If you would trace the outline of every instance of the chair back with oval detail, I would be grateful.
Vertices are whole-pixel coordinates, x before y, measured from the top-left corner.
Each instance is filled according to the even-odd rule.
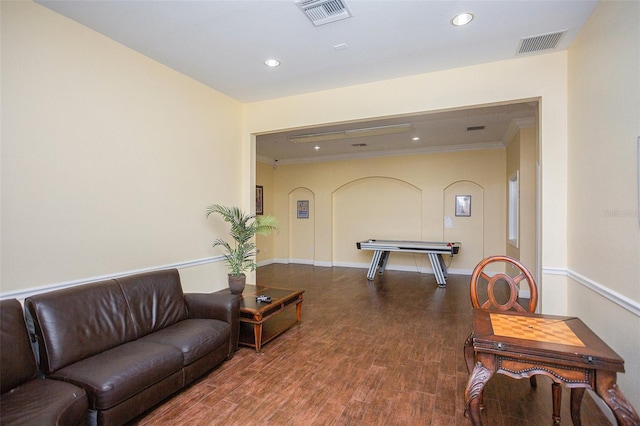
[[[538,296],[537,285],[531,273],[518,260],[505,256],[493,256],[482,260],[475,268],[470,279],[470,296],[473,307],[478,309],[505,311],[512,310],[520,312],[535,312],[537,306]],[[507,267],[512,266],[516,271],[513,275],[505,272],[490,273],[486,270],[488,266],[496,263],[505,263]],[[518,300],[518,294],[521,286],[525,281],[528,285],[529,291],[528,303],[523,306]],[[507,298],[502,290],[505,286],[499,283],[507,284]]]

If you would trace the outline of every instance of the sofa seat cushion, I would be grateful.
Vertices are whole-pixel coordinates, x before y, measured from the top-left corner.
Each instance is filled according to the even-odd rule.
[[[129,398],[181,369],[183,364],[183,355],[181,351],[171,346],[148,342],[135,341],[124,344],[75,363],[53,373],[49,377],[69,382],[85,388],[89,399],[89,409],[106,410]]]
[[[5,425],[24,424],[43,425],[73,425],[82,424],[86,417],[88,406],[87,397],[84,390],[71,384],[56,380],[42,379],[33,379],[3,394],[0,399],[0,424]]]
[[[216,349],[223,345],[229,346],[230,331],[230,327],[228,323],[219,320],[209,319],[187,319],[139,339],[139,341],[146,341],[169,345],[180,350],[184,357],[184,366],[188,365],[208,354],[212,353]]]

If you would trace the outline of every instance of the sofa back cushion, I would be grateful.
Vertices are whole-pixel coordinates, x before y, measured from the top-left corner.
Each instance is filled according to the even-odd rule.
[[[118,278],[117,281],[127,302],[135,329],[136,339],[188,318],[188,314],[179,274],[176,269],[150,272]]]
[[[37,373],[37,369],[35,357],[33,353],[24,318],[23,310],[21,305],[16,299],[0,300],[0,392],[4,393],[36,377]]]
[[[127,303],[115,279],[99,282],[31,296],[24,301],[33,321],[38,340],[41,369],[46,375],[70,364],[134,339],[135,333]]]

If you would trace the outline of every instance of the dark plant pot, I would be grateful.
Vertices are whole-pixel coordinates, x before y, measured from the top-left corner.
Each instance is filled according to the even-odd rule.
[[[245,287],[246,281],[246,275],[244,274],[236,275],[228,274],[228,281],[230,292],[237,295],[242,293]]]

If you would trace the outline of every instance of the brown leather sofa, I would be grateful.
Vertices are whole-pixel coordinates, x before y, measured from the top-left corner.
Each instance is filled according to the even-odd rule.
[[[32,323],[39,349],[40,369],[48,378],[71,383],[84,389],[88,397],[89,408],[87,420],[88,424],[109,425],[123,424],[133,419],[232,356],[237,348],[239,334],[239,297],[228,294],[183,294],[178,270],[170,270],[134,275],[32,296],[25,300],[28,318]]]
[[[36,361],[30,342],[21,304],[16,299],[0,300],[0,425],[77,425],[84,424],[88,407],[87,397],[84,390],[72,384],[38,377]]]

